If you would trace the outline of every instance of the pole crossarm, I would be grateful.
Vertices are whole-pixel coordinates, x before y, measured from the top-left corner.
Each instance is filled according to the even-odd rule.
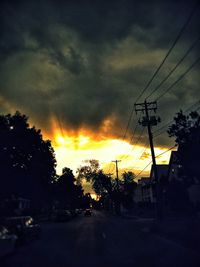
[[[145,101],[144,103],[135,103],[135,110],[137,115],[137,112],[142,112],[144,113],[145,111],[146,106],[148,110],[149,111],[153,110],[155,113],[157,109],[157,103],[156,101],[150,102]]]
[[[144,103],[139,103],[135,104],[135,109],[136,113],[139,112],[145,113],[146,116],[143,117],[142,120],[143,121],[139,120],[139,124],[141,124],[143,126],[155,126],[161,121],[159,117],[153,116],[149,116],[149,114],[148,112],[153,110],[154,112],[155,113],[157,109],[157,102],[149,102],[145,101]]]

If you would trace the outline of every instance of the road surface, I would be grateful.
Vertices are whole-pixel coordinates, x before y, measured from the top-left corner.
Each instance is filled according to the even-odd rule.
[[[92,217],[88,217],[80,216],[70,222],[62,223],[42,223],[42,234],[40,239],[18,248],[15,253],[4,259],[0,264],[1,267],[86,267],[138,267],[195,267],[200,266],[199,259],[200,257],[197,252],[187,249],[176,243],[154,234],[150,233],[144,223],[133,219],[129,219],[119,218],[111,216],[107,216],[103,213],[95,211]]]

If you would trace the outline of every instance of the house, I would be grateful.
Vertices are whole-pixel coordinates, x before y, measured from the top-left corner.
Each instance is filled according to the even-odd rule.
[[[174,206],[175,202],[182,201],[181,198],[184,197],[184,176],[183,172],[180,176],[180,171],[182,167],[178,159],[178,151],[172,151],[170,156],[169,165],[165,164],[157,164],[157,169],[160,192],[162,197],[162,202],[166,204],[166,199],[170,198]],[[136,188],[134,194],[134,203],[155,203],[156,201],[155,178],[154,169],[152,165],[150,173],[150,177],[143,177],[139,180]],[[196,207],[200,210],[200,182],[197,178],[187,189],[185,187],[186,194],[188,194],[189,201]],[[169,190],[173,190],[175,194],[169,194]]]
[[[190,201],[193,205],[199,212],[200,208],[200,184],[198,180],[198,182],[196,181],[195,183],[188,188],[188,192]]]
[[[12,216],[16,215],[20,215],[24,212],[30,209],[30,201],[31,200],[23,198],[14,196],[16,195],[11,195],[11,196],[7,198],[1,199],[0,203],[0,207],[1,215]]]
[[[168,179],[169,183],[171,183],[175,181],[179,182],[180,184],[184,184],[184,176],[183,169],[181,174],[180,175],[180,171],[182,167],[179,161],[178,157],[178,153],[177,151],[173,151],[172,150],[169,164],[168,175]],[[188,195],[190,203],[193,204],[194,207],[200,209],[200,182],[198,179],[194,179],[194,180],[191,185],[187,188]]]
[[[152,203],[153,197],[153,193],[150,178],[148,177],[142,177],[138,182],[137,186],[134,192],[134,202],[137,203],[142,203],[140,202],[147,203]]]
[[[141,177],[140,181],[139,179],[138,182],[137,187],[134,192],[134,202],[137,203],[155,203],[156,199],[155,194],[155,180],[153,166],[151,168],[150,177]],[[167,181],[167,177],[169,165],[157,165],[158,179],[160,182],[164,180],[164,182]]]
[[[157,165],[157,170],[158,180],[160,183],[163,179],[167,180],[168,178],[168,173],[169,165],[165,164],[157,164],[156,167]],[[155,182],[155,178],[153,165],[151,166],[150,179],[153,184]]]
[[[168,180],[168,173],[169,165],[165,164],[157,164],[157,172],[160,191],[162,196],[164,196],[165,191],[167,186]],[[152,198],[151,200],[154,204],[156,201],[156,189],[155,185],[156,185],[155,177],[153,165],[152,165],[150,174],[150,178],[152,190]]]
[[[179,174],[181,166],[178,160],[178,156],[177,151],[172,151],[171,154],[169,163],[168,174],[168,180],[169,182],[175,179],[176,180],[182,181],[181,180],[183,179],[181,179]]]

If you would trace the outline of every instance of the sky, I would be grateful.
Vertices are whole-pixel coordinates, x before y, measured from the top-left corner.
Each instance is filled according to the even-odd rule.
[[[67,166],[75,171],[86,159],[98,159],[105,172],[115,172],[115,167],[111,160],[121,159],[119,166],[121,170],[129,170],[139,173],[151,160],[148,144],[147,129],[143,129],[137,122],[142,115],[134,112],[125,138],[127,123],[135,102],[149,81],[175,40],[194,6],[195,1],[136,1],[130,0],[94,1],[51,1],[47,0],[13,1],[1,1],[0,8],[0,113],[6,114],[18,110],[28,116],[31,123],[42,130],[44,138],[52,140],[57,160],[57,172],[61,173],[63,167]],[[177,43],[153,81],[137,102],[143,102],[169,73],[192,45],[192,49],[173,73],[147,101],[153,101],[175,82],[200,56],[199,32],[200,24],[200,9],[198,5],[186,28],[181,35]],[[155,131],[173,119],[174,115],[181,109],[186,110],[200,99],[199,85],[200,79],[199,71],[200,65],[198,62],[171,90],[157,101],[157,114],[161,119],[161,123],[152,129]],[[166,130],[154,139],[156,155],[162,153],[175,144],[174,140],[168,137]],[[157,158],[158,163],[168,163],[170,151]],[[149,166],[141,175],[148,175]]]

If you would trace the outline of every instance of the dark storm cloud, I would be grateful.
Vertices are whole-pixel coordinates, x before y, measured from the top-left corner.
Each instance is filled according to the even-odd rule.
[[[100,129],[104,120],[110,118],[115,118],[112,133],[120,137],[125,129],[128,116],[135,100],[148,81],[163,58],[192,9],[193,3],[181,1],[126,1],[119,1],[5,1],[1,3],[0,15],[0,60],[0,95],[4,103],[1,107],[2,112],[8,112],[11,106],[28,114],[39,127],[50,129],[51,117],[55,116],[63,128],[69,127],[75,130],[85,126],[96,132]],[[186,108],[200,97],[199,88],[199,64],[194,70],[159,102],[159,112],[163,122],[172,118],[179,108]],[[198,9],[187,30],[181,38],[179,42],[145,96],[160,82],[198,36],[199,22],[198,18],[199,12]],[[165,90],[199,55],[199,44],[192,52],[166,84],[161,89]],[[169,141],[165,138],[158,138],[157,143],[165,145]],[[161,94],[160,90],[154,96]]]

